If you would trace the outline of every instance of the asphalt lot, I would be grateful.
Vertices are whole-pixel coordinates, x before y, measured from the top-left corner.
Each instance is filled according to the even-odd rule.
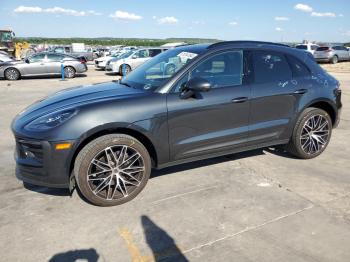
[[[271,149],[257,150],[174,167],[154,172],[145,189],[135,200],[121,206],[106,208],[92,206],[81,200],[76,191],[71,198],[68,191],[36,187],[24,188],[22,183],[16,180],[14,173],[15,164],[13,158],[14,142],[9,126],[13,117],[31,103],[53,92],[68,87],[110,81],[117,78],[90,68],[86,75],[62,82],[58,78],[40,79],[27,79],[14,82],[0,80],[0,178],[0,231],[1,261],[75,261],[82,258],[91,261],[187,261],[350,261],[350,81],[350,62],[324,66],[341,81],[343,93],[343,107],[340,125],[334,132],[329,147],[320,157],[310,160],[297,160],[282,152]]]

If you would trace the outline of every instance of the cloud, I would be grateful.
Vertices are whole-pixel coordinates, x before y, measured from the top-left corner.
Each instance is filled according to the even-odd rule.
[[[44,10],[40,7],[32,7],[20,6],[15,9],[14,8],[14,12],[19,13],[39,13],[43,11]]]
[[[312,12],[313,10],[313,8],[305,4],[304,4],[298,3],[300,4],[296,4],[294,7],[294,9],[304,12]]]
[[[114,12],[116,13],[110,15],[111,18],[115,18],[116,19],[132,21],[141,20],[142,18],[142,16],[137,15],[133,13],[130,13],[123,11],[118,10]]]
[[[165,17],[158,19],[158,23],[161,24],[176,24],[178,23],[178,19],[174,17]]]
[[[193,24],[198,25],[205,25],[205,22],[203,21],[193,21]]]
[[[153,20],[157,19],[157,16],[152,16],[152,19],[155,19]]]
[[[317,12],[313,12],[312,11],[311,16],[316,17],[336,17],[336,14],[331,12],[327,12],[321,13]]]
[[[19,6],[13,11],[16,13],[40,13],[59,14],[73,16],[77,16],[96,15],[101,15],[101,13],[96,12],[92,10],[86,11],[88,12],[83,11],[79,11],[71,9],[66,9],[61,7],[43,8],[35,6],[36,7],[30,6]]]
[[[279,32],[283,31],[283,29],[279,27],[276,27],[275,30]]]
[[[289,18],[287,17],[278,16],[274,18],[276,21],[289,21]]]
[[[238,24],[238,22],[234,21],[227,23],[231,26],[237,26]]]
[[[344,15],[343,14],[339,14],[338,17],[344,17]]]

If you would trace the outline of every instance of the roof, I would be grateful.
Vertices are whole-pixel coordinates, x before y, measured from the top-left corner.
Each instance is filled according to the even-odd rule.
[[[208,49],[224,46],[233,45],[246,45],[259,47],[264,46],[277,46],[286,47],[290,47],[290,46],[283,44],[270,42],[258,41],[222,41],[224,42],[219,42],[212,44],[208,46]]]

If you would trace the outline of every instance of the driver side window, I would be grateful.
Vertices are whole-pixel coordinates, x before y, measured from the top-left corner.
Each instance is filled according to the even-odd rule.
[[[186,82],[190,79],[196,77],[202,78],[206,80],[210,83],[212,88],[218,88],[225,87],[242,85],[243,71],[243,50],[238,50],[236,51],[229,51],[214,55],[208,58],[201,62],[193,69],[178,81],[175,86],[174,92],[179,92]]]
[[[39,62],[45,59],[45,54],[36,54],[38,55],[33,55],[33,56],[29,58],[29,60],[31,63],[35,62]]]

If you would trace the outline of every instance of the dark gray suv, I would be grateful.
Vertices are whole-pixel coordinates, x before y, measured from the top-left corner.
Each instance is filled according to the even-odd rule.
[[[153,168],[159,169],[169,166],[242,151],[282,144],[294,156],[305,159],[316,157],[324,151],[330,140],[332,129],[337,126],[341,107],[341,92],[338,81],[321,69],[310,54],[284,45],[263,42],[233,41],[213,44],[189,45],[169,50],[157,56],[136,69],[121,81],[68,89],[54,94],[30,106],[14,119],[12,126],[16,141],[16,176],[25,182],[50,187],[72,187],[75,183],[83,195],[94,204],[104,206],[121,204],[134,198],[145,186]]]

